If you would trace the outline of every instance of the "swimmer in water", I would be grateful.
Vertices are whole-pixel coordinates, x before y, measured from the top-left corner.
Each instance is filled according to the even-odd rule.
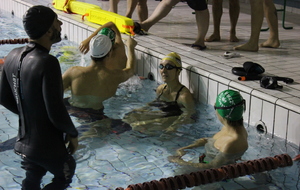
[[[70,68],[62,75],[64,90],[71,90],[71,97],[65,100],[69,113],[82,111],[96,119],[93,120],[100,120],[105,118],[103,111],[104,108],[102,102],[114,96],[120,83],[124,82],[134,75],[136,62],[135,58],[134,49],[137,43],[133,38],[129,37],[126,41],[126,45],[128,48],[128,59],[125,53],[125,49],[124,44],[121,38],[121,34],[113,22],[109,22],[99,28],[80,45],[80,49],[84,54],[91,50],[91,63],[88,67],[76,66]],[[79,115],[85,114],[83,113],[78,114]]]
[[[19,128],[14,150],[22,159],[21,163],[22,168],[26,170],[26,176],[22,182],[22,190],[41,190],[40,184],[43,177],[48,171],[54,175],[53,180],[42,189],[48,189],[63,190],[67,188],[72,181],[72,178],[75,172],[76,163],[72,155],[77,149],[78,145],[78,133],[72,122],[63,102],[63,95],[61,71],[57,58],[49,54],[52,45],[57,42],[61,41],[61,27],[62,23],[58,18],[56,13],[49,7],[39,5],[29,8],[23,17],[23,22],[24,28],[30,39],[29,43],[26,46],[13,49],[7,56],[5,62],[1,78],[0,91],[0,103],[9,110],[19,115]]]
[[[220,167],[220,166],[235,163],[243,155],[248,148],[248,143],[247,139],[248,135],[246,130],[243,124],[243,113],[245,109],[245,101],[238,91],[230,90],[225,90],[218,95],[216,101],[215,106],[216,114],[218,118],[223,125],[222,129],[213,136],[214,137],[201,138],[197,140],[192,144],[181,148],[177,150],[177,156],[169,156],[169,161],[177,163],[181,165],[191,166],[199,169],[204,169]],[[205,155],[201,156],[199,160],[200,163],[197,163],[189,161],[185,161],[182,157],[187,153],[186,149],[187,149],[203,146],[205,147]]]
[[[153,134],[164,132],[173,132],[177,130],[181,125],[187,124],[194,123],[195,107],[195,103],[192,95],[188,88],[179,82],[179,76],[181,72],[182,68],[181,57],[177,53],[173,52],[166,55],[161,61],[159,67],[161,76],[164,84],[159,85],[156,91],[157,97],[155,101],[148,103],[148,105],[142,108],[134,110],[130,112],[125,115],[123,121],[130,124],[133,129],[142,132],[142,133]]]

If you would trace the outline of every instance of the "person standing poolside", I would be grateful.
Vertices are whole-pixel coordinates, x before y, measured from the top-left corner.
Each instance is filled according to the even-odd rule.
[[[188,145],[177,150],[177,156],[170,156],[169,161],[177,163],[180,165],[188,165],[197,168],[203,169],[220,167],[220,166],[234,163],[243,155],[248,148],[248,143],[247,139],[248,135],[246,130],[243,125],[243,113],[245,109],[245,101],[238,91],[231,90],[225,90],[218,95],[216,101],[214,108],[215,108],[217,117],[223,125],[222,129],[218,132],[212,137],[208,138],[201,138],[197,140],[192,144]],[[199,147],[204,145],[206,154],[201,157],[200,163],[195,163],[190,161],[186,161],[181,158],[186,154],[186,149],[190,149],[192,148]],[[205,160],[208,163],[204,163]]]
[[[278,31],[278,22],[277,11],[275,6],[273,2],[273,0],[250,0],[251,10],[251,33],[249,41],[247,43],[234,47],[235,50],[250,51],[251,51],[255,52],[259,50],[259,47],[278,48],[280,45],[280,43]],[[263,15],[265,14],[270,30],[270,34],[268,40],[260,44],[259,43],[259,38],[262,25],[263,21]]]
[[[127,8],[125,16],[129,18],[132,18],[132,14],[137,6],[138,12],[139,21],[141,22],[147,19],[148,17],[148,11],[147,0],[127,0]],[[115,13],[118,13],[118,8],[119,0],[109,0],[109,6],[110,6],[108,11]]]
[[[26,170],[26,176],[22,183],[22,190],[40,190],[40,185],[42,178],[48,171],[54,175],[52,182],[44,187],[45,190],[62,190],[68,187],[71,182],[75,171],[76,165],[75,161],[72,155],[77,149],[78,143],[77,137],[78,133],[69,116],[63,101],[63,89],[60,65],[57,59],[48,53],[54,43],[61,41],[61,27],[62,23],[57,17],[56,13],[48,7],[38,5],[28,9],[23,18],[24,29],[30,38],[28,45],[14,49],[7,55],[4,65],[0,87],[0,103],[9,110],[19,115],[19,127],[17,139],[14,148],[15,152],[22,157],[22,168]]]
[[[139,21],[142,22],[148,18],[148,11],[147,0],[127,0],[127,10],[125,16],[129,18],[132,18],[132,15],[136,7],[138,12]]]
[[[197,23],[198,33],[195,41],[192,45],[191,47],[198,50],[202,50],[206,49],[205,43],[205,39],[204,39],[207,33],[209,25],[209,13],[206,0],[200,0],[196,1],[192,0],[186,0],[188,5],[193,9],[195,10],[196,22]],[[158,22],[163,18],[168,15],[174,6],[180,2],[180,0],[162,0],[155,9],[151,16],[147,19],[144,21],[140,23],[135,22],[134,25],[134,33],[139,34],[143,35],[148,33],[147,32],[152,26]]]
[[[148,103],[148,105],[142,108],[134,110],[130,112],[125,115],[123,121],[127,122],[134,130],[142,132],[142,133],[151,134],[161,133],[162,131],[167,132],[174,132],[180,127],[185,124],[193,123],[195,118],[193,117],[195,114],[195,103],[191,93],[188,88],[187,88],[179,82],[179,76],[182,69],[181,58],[177,53],[173,52],[165,56],[162,60],[159,66],[160,72],[162,79],[165,84],[160,84],[156,90],[157,98],[155,101]]]
[[[221,41],[220,29],[221,19],[223,12],[222,6],[223,0],[212,0],[212,10],[213,20],[214,30],[212,35],[205,39],[206,43],[207,42]],[[239,40],[236,36],[236,27],[240,11],[240,9],[239,0],[230,0],[229,3],[229,13],[231,26],[230,33],[229,41],[232,42],[238,42]]]
[[[71,96],[66,103],[68,107],[81,111],[85,111],[101,120],[104,114],[103,111],[104,108],[102,102],[115,95],[117,89],[120,83],[124,82],[134,75],[136,61],[135,58],[134,49],[137,43],[134,39],[130,37],[125,41],[128,48],[128,58],[126,57],[124,45],[119,31],[115,25],[111,21],[98,29],[80,45],[80,50],[85,53],[90,50],[91,52],[91,61],[90,65],[86,67],[76,66],[69,68],[63,75],[63,80],[64,90],[71,90]],[[89,43],[89,49],[87,46]]]

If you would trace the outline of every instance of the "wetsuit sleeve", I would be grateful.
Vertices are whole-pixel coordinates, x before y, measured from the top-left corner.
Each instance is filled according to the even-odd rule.
[[[66,133],[72,137],[77,137],[78,133],[69,115],[63,102],[63,89],[61,71],[58,61],[55,57],[50,57],[46,63],[43,78],[43,86],[42,88],[45,105],[49,118],[55,127]]]
[[[14,98],[14,96],[6,76],[5,68],[4,68],[1,75],[0,88],[0,104],[4,106],[6,108],[12,112],[16,114],[18,114],[18,108],[16,102]]]

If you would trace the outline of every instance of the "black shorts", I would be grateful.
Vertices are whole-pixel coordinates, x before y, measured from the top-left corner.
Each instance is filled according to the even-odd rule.
[[[64,98],[64,103],[70,115],[80,119],[86,122],[91,122],[108,118],[109,117],[105,116],[103,109],[96,110],[91,108],[83,108],[75,107],[71,105],[70,104],[68,100],[70,98]]]
[[[207,6],[207,0],[186,0],[187,3],[189,7],[197,11],[207,10],[205,9],[209,8]]]

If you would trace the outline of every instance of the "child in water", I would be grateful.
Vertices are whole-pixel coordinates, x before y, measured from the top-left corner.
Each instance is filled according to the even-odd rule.
[[[230,90],[225,90],[218,95],[216,101],[214,108],[215,108],[217,117],[223,125],[222,129],[213,136],[214,137],[201,138],[197,140],[192,144],[181,148],[177,150],[177,156],[169,156],[169,161],[177,163],[180,165],[189,165],[198,168],[204,169],[220,167],[220,166],[235,163],[245,152],[248,148],[248,144],[247,139],[248,135],[246,130],[243,124],[243,113],[245,109],[245,101],[238,91]],[[199,147],[204,145],[206,154],[202,156],[199,163],[194,163],[190,161],[186,161],[181,158],[186,154],[186,149],[190,149],[192,148]]]

